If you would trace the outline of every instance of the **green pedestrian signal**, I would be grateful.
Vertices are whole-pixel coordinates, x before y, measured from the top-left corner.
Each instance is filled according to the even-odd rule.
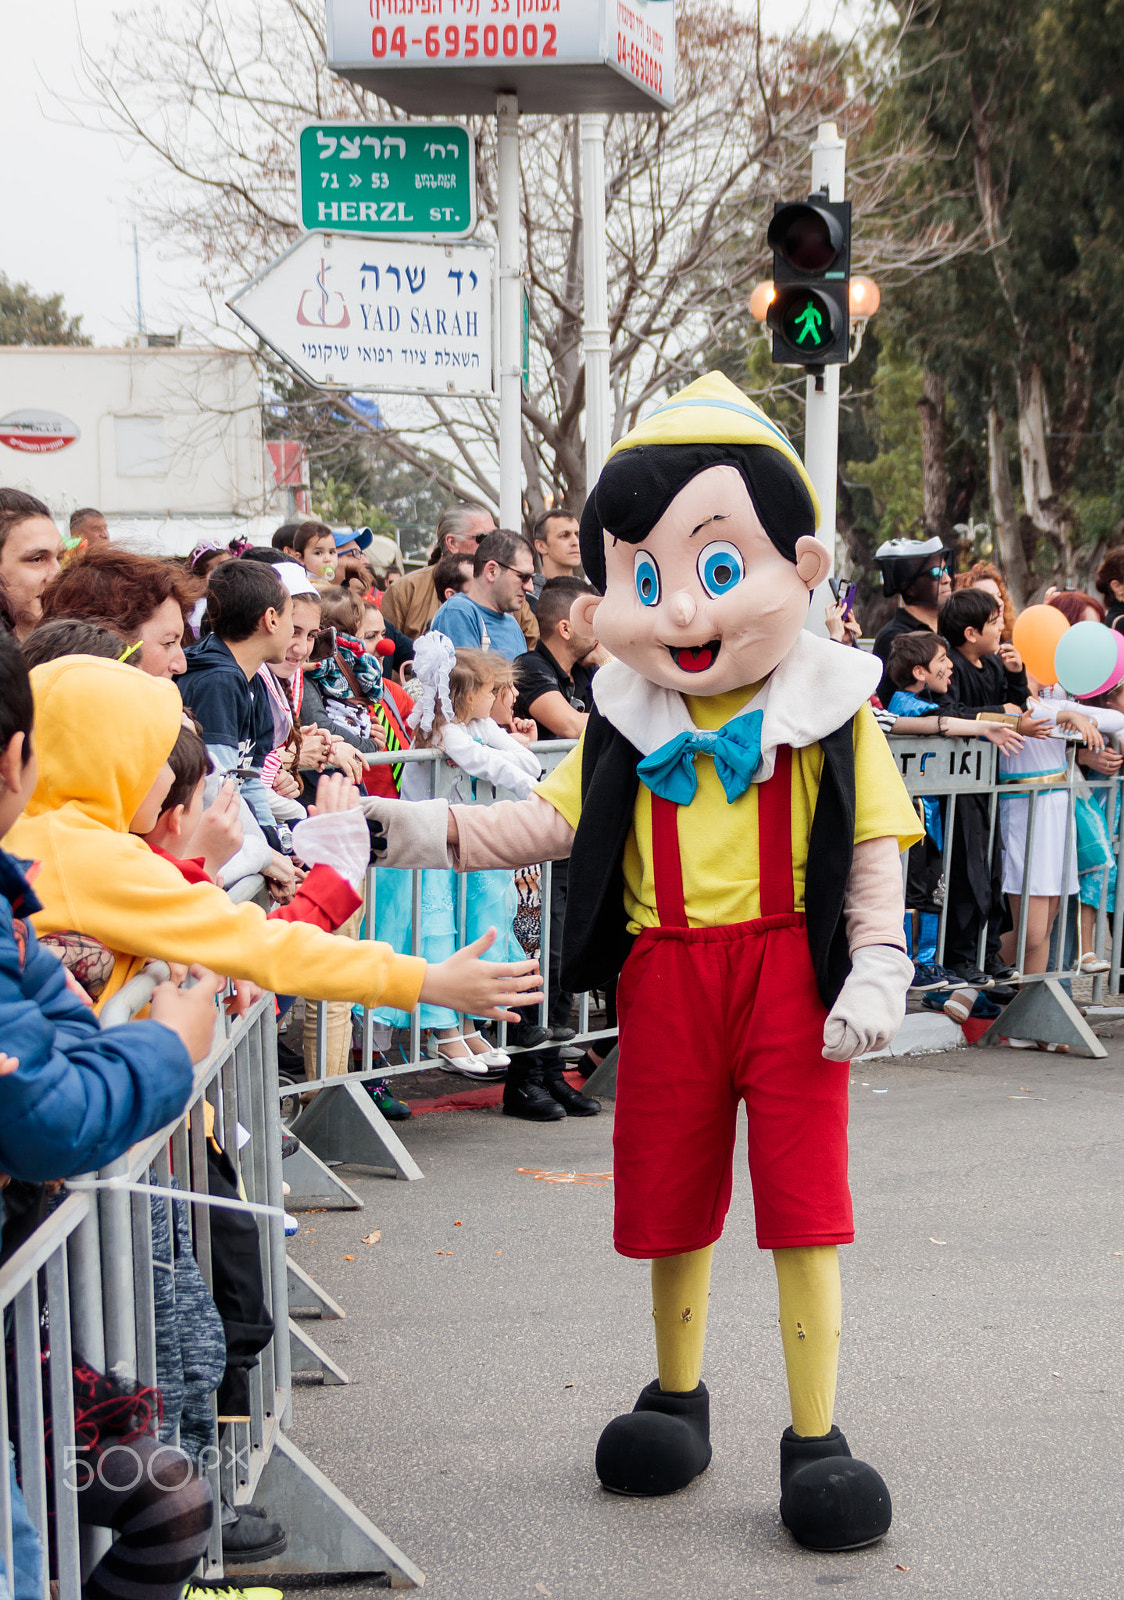
[[[849,289],[851,212],[850,202],[831,202],[816,194],[806,202],[777,203],[767,237],[774,253],[773,277],[774,293],[765,318],[773,336],[773,359],[776,363],[801,365],[811,369],[847,362],[850,352],[848,297]]]
[[[821,334],[825,320],[823,314],[812,299],[808,299],[800,311],[789,319],[795,334],[794,343],[816,351],[825,341]]]

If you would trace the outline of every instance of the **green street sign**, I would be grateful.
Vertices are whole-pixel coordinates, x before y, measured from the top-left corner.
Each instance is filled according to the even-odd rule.
[[[447,238],[467,235],[476,224],[474,140],[470,132],[455,123],[396,123],[387,124],[315,123],[304,125],[298,139],[297,179],[301,226],[307,231],[408,238]]]

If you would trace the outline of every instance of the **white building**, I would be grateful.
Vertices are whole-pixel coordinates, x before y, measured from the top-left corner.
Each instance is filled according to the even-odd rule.
[[[95,506],[106,515],[112,538],[166,554],[184,554],[200,539],[226,539],[237,533],[265,544],[276,525],[293,516],[297,494],[275,480],[294,477],[292,450],[267,449],[263,440],[260,387],[252,356],[216,348],[148,348],[0,347],[0,483],[29,491],[46,501],[62,527],[77,506]]]

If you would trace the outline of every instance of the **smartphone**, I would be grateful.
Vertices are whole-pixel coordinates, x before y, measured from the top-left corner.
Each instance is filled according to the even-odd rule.
[[[852,609],[858,583],[853,582],[848,585],[844,579],[832,578],[828,580],[835,601],[842,604],[844,615],[848,614]]]

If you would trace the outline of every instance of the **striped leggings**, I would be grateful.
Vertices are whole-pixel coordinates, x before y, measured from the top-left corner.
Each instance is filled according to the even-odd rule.
[[[79,1452],[77,1479],[90,1479],[78,1489],[78,1512],[81,1523],[111,1528],[118,1536],[83,1588],[87,1600],[177,1600],[206,1548],[213,1512],[210,1484],[194,1474],[191,1461],[183,1452],[146,1434],[121,1445],[105,1439],[96,1452]]]

